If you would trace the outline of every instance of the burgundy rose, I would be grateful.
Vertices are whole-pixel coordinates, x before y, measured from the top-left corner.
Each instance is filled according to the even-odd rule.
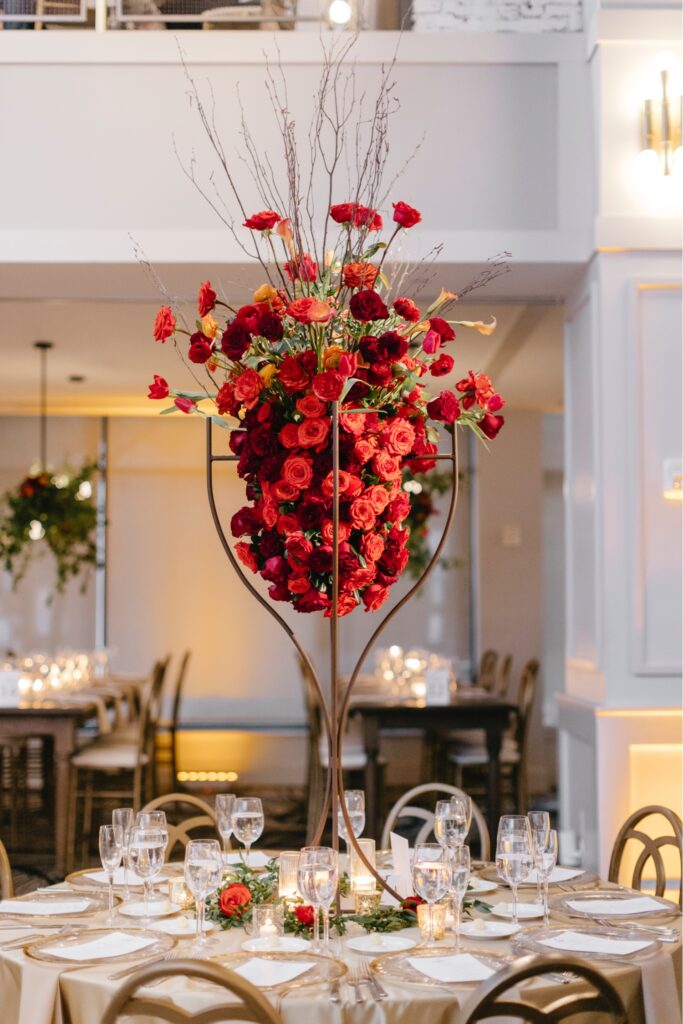
[[[325,511],[325,502],[318,498],[308,498],[300,503],[296,511],[299,524],[303,530],[309,530],[314,529],[320,525]]]
[[[232,515],[231,521],[231,532],[234,537],[239,537],[247,534],[252,535],[257,533],[260,529],[262,524],[259,516],[255,509],[249,506],[245,506]]]
[[[286,356],[279,367],[278,380],[287,392],[293,393],[305,390],[310,382],[310,377],[299,360],[293,356]]]
[[[479,420],[478,425],[481,430],[488,439],[492,440],[496,438],[505,421],[503,416],[485,413],[481,420]]]
[[[198,364],[202,364],[207,362],[211,358],[213,351],[212,341],[201,332],[195,332],[190,339],[190,346],[188,352],[188,359],[192,362]]]
[[[418,308],[411,299],[404,297],[398,297],[395,301],[393,305],[394,310],[405,320],[409,322],[417,322],[420,318],[420,312]]]
[[[251,343],[251,336],[249,331],[244,323],[237,319],[230,323],[224,332],[221,339],[221,348],[228,358],[238,362],[248,349]]]
[[[355,319],[363,322],[367,322],[386,319],[389,315],[387,307],[377,292],[370,290],[362,290],[355,293],[351,298],[349,305],[350,310]]]
[[[402,358],[408,350],[409,346],[408,340],[395,331],[388,331],[381,335],[379,339],[379,350],[382,357],[390,362],[394,362]]]
[[[330,604],[330,600],[327,595],[312,587],[302,594],[294,605],[295,611],[308,613],[326,609]]]
[[[311,572],[318,574],[326,574],[332,572],[332,562],[333,552],[331,546],[325,545],[312,550],[309,560],[309,567]]]
[[[278,341],[282,339],[284,331],[281,319],[275,313],[265,310],[259,314],[257,332],[261,336],[272,342]]]

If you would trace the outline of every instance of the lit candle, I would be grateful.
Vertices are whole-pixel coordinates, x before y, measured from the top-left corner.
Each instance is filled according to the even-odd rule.
[[[351,889],[353,893],[373,893],[376,888],[376,879],[370,870],[359,856],[354,846],[350,843],[350,873]],[[375,839],[358,839],[358,846],[373,869],[376,863],[375,844]]]
[[[279,874],[278,891],[279,897],[288,900],[293,900],[299,897],[297,886],[297,875],[299,859],[299,851],[284,851],[280,854],[279,861]]]

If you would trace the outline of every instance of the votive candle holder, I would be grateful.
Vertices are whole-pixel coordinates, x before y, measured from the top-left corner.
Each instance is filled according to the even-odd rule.
[[[297,886],[297,876],[299,859],[300,855],[298,851],[283,851],[279,857],[279,871],[278,894],[281,899],[292,901],[299,898],[299,894]]]
[[[429,940],[431,934],[436,941],[440,940],[444,938],[446,925],[446,908],[445,904],[438,903],[433,905],[423,904],[419,905],[417,909],[418,924],[420,932],[421,938],[425,940]]]
[[[358,854],[354,845],[349,843],[350,863],[350,878],[351,890],[354,895],[358,893],[373,893],[376,889],[376,881],[375,877]],[[366,859],[374,869],[376,865],[376,845],[374,839],[360,839],[356,841]]]

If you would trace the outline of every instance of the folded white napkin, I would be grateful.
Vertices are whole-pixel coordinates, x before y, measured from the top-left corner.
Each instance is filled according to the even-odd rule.
[[[66,959],[77,961],[91,960],[106,957],[120,956],[135,953],[155,943],[157,939],[115,931],[111,933],[77,945],[56,945],[50,947],[50,952]]]
[[[622,899],[578,899],[568,901],[567,905],[573,909],[597,916],[628,916],[649,913],[662,910],[662,905],[656,900],[647,896]]]
[[[619,939],[570,931],[566,931],[548,939],[540,940],[541,944],[556,949],[565,951],[603,953],[626,955],[640,951],[652,945],[652,940],[637,940]]]
[[[568,868],[557,866],[553,868],[549,877],[549,881],[551,884],[570,880],[579,876],[584,873],[582,868]],[[530,872],[526,879],[527,883],[531,883],[536,884],[538,880],[538,874],[535,867]]]
[[[470,954],[463,953],[448,956],[423,958],[417,957],[408,958],[408,963],[422,974],[434,980],[441,982],[459,982],[478,981],[488,979],[495,971]]]
[[[290,981],[314,967],[316,963],[309,961],[285,961],[273,960],[255,957],[251,959],[241,966],[234,970],[251,983],[261,987],[280,985]]]
[[[224,855],[224,862],[231,865],[246,863],[251,868],[265,867],[271,858],[260,851],[251,851],[246,861],[241,852],[231,852]]]
[[[14,915],[41,916],[63,915],[73,913],[79,913],[85,911],[89,905],[87,900],[79,899],[59,901],[55,900],[20,900],[8,899],[0,901],[0,913],[6,913]]]
[[[104,871],[87,873],[85,877],[102,884],[108,884],[108,874]],[[122,866],[114,870],[114,885],[125,885],[125,870]],[[129,869],[128,874],[128,884],[134,886],[142,886],[144,880],[133,871]]]

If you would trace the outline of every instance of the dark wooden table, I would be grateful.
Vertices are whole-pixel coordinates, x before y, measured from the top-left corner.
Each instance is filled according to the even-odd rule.
[[[467,696],[458,693],[449,704],[425,706],[416,701],[390,703],[365,699],[351,700],[351,712],[362,719],[364,749],[367,757],[364,780],[368,834],[380,838],[382,823],[378,821],[381,774],[379,758],[382,729],[418,729],[438,744],[443,744],[453,730],[484,730],[489,761],[488,772],[488,827],[494,843],[500,812],[500,768],[499,757],[503,733],[509,724],[511,712],[515,710],[515,705],[488,695],[473,693]]]

